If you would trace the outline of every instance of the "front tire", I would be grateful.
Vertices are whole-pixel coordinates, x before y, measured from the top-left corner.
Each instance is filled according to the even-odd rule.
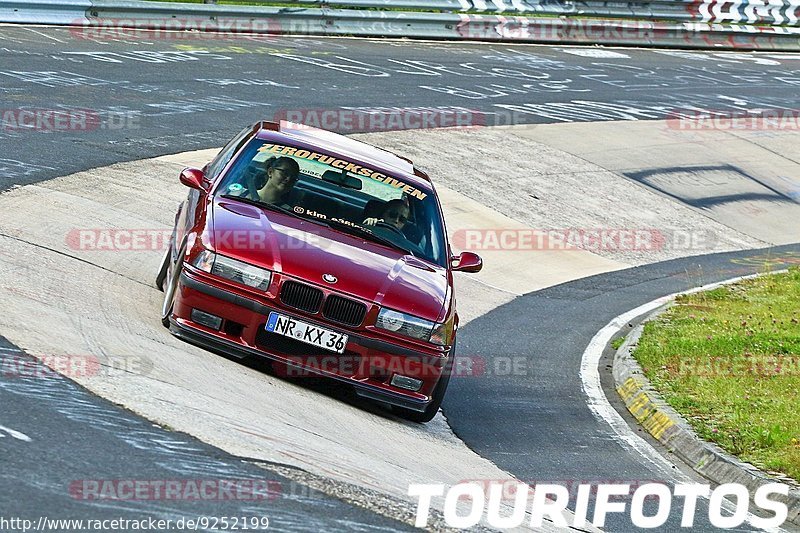
[[[425,410],[421,412],[397,407],[396,410],[398,415],[407,420],[419,423],[426,423],[432,420],[438,412],[444,398],[454,366],[455,352],[455,344],[451,350],[451,354],[439,380],[433,392],[431,400]]]
[[[165,293],[161,313],[161,323],[168,328],[170,324],[169,320],[173,310],[175,294],[176,294],[183,265],[184,248],[182,248],[175,261],[173,261],[171,251],[168,251],[165,257],[167,269],[162,282],[162,288]]]
[[[164,284],[167,277],[169,273],[169,268],[171,260],[171,251],[172,245],[170,244],[167,248],[161,261],[159,268],[158,273],[155,279],[155,285],[160,291],[164,292],[165,289]]]

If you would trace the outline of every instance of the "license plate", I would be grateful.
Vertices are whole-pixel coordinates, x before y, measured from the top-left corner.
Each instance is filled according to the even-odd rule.
[[[338,353],[343,353],[348,339],[347,335],[309,324],[275,312],[271,312],[265,327],[268,332],[286,336],[305,343]]]

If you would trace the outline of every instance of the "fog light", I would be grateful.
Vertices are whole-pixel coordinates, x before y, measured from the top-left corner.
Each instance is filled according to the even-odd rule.
[[[421,387],[424,381],[397,374],[394,374],[391,380],[391,385],[396,387],[401,388],[412,391],[418,391]]]
[[[222,318],[205,312],[198,309],[192,309],[191,314],[191,319],[192,321],[215,330],[219,330],[222,324]]]

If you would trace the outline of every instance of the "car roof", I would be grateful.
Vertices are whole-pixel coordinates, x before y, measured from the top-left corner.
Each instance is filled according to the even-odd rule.
[[[415,167],[411,160],[372,145],[330,131],[283,121],[280,124],[266,121],[259,124],[257,138],[264,140],[283,142],[296,141],[329,152],[334,153],[345,158],[356,159],[363,163],[392,173],[397,177],[401,177],[410,184],[428,190],[432,189],[430,178],[423,172]]]

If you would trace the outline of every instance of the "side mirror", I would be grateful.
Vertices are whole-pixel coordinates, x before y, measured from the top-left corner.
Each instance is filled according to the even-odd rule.
[[[204,192],[207,191],[207,184],[204,172],[201,170],[193,168],[185,168],[180,174],[180,181],[186,186],[190,188],[197,189]]]
[[[481,257],[474,253],[470,252],[463,252],[458,256],[451,257],[452,270],[470,273],[478,272],[482,269],[483,263]]]

